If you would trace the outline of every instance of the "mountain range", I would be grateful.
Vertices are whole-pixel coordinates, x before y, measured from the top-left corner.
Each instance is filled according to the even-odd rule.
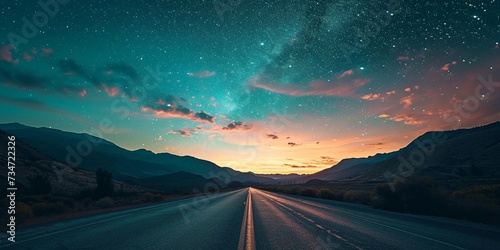
[[[0,124],[0,129],[9,134],[15,135],[24,155],[28,155],[31,160],[30,167],[45,169],[48,162],[66,170],[79,171],[88,177],[99,168],[105,169],[111,172],[116,180],[133,185],[164,190],[186,190],[194,188],[201,189],[207,182],[226,183],[234,182],[251,184],[256,183],[272,184],[289,183],[303,183],[311,180],[342,181],[385,180],[388,175],[415,176],[425,175],[440,179],[491,177],[500,177],[500,121],[484,126],[467,129],[427,132],[414,140],[406,146],[394,152],[378,154],[364,158],[353,158],[345,159],[331,167],[309,175],[256,174],[249,172],[244,173],[227,167],[221,167],[209,161],[189,156],[179,156],[167,153],[156,153],[143,149],[133,151],[122,148],[107,140],[87,134],[67,132],[49,128],[35,128],[16,123]],[[1,132],[2,138],[8,136]],[[58,176],[51,176],[54,180]]]

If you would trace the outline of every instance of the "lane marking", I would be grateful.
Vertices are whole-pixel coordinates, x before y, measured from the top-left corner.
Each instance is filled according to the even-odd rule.
[[[238,250],[255,250],[255,240],[254,231],[253,216],[252,203],[251,192],[251,188],[249,188],[246,203],[240,234],[240,237],[238,246]]]
[[[119,214],[123,214],[118,216],[100,220],[85,224],[64,229],[58,230],[53,232],[31,237],[30,236],[38,234],[37,232],[29,233],[21,236],[25,237],[29,237],[29,238],[15,241],[17,242],[0,245],[0,247],[7,247],[45,237],[77,229],[93,225],[112,220],[124,217],[130,217],[130,214],[141,212],[139,213],[147,212],[158,209],[162,209],[165,207],[172,206],[185,201],[192,200],[193,198],[184,199],[157,204],[149,206],[128,209],[111,212],[111,214],[99,214],[91,215],[88,217],[100,216],[104,216],[111,215],[114,213]],[[224,193],[224,195],[235,193],[241,190],[229,191],[231,192]],[[43,229],[48,227],[37,227],[33,229]],[[75,220],[85,219],[86,217],[72,219]],[[218,196],[214,196],[209,198],[210,199],[216,198]],[[53,223],[61,223],[57,221]]]
[[[463,248],[459,246],[455,245],[432,238],[401,229],[386,225],[367,219],[359,215],[356,215],[352,213],[342,211],[333,207],[328,208],[332,209],[337,212],[342,213],[366,222],[381,226],[390,229],[398,231],[422,238],[449,246],[454,248],[466,250],[466,248]],[[266,195],[270,197],[274,195],[268,194]],[[266,193],[268,192],[264,192],[262,193]],[[275,199],[269,198],[273,200]],[[280,202],[275,201],[278,203]]]

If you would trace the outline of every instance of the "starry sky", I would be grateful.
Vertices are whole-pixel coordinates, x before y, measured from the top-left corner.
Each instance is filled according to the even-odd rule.
[[[14,122],[100,136],[130,150],[144,148],[152,151],[194,156],[239,170],[260,173],[312,173],[331,166],[344,158],[367,156],[399,149],[426,131],[472,127],[500,120],[500,31],[499,2],[494,0],[442,1],[377,0],[373,1],[226,0],[146,1],[111,0],[107,1],[76,1],[68,0],[16,1],[0,2],[0,123]]]

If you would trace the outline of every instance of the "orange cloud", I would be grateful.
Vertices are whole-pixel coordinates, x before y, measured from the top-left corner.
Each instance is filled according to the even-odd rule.
[[[441,68],[442,71],[447,71],[449,70],[449,66],[452,65],[456,65],[457,63],[458,62],[454,61],[453,62],[446,64],[443,66]]]
[[[360,99],[369,100],[374,100],[383,99],[380,94],[368,94],[360,97],[362,98]]]
[[[400,101],[400,103],[404,105],[403,108],[406,109],[407,109],[412,105],[413,101],[413,95],[408,95],[410,96],[403,97]]]

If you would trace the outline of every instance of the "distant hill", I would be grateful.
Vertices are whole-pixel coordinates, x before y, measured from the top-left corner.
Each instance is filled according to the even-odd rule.
[[[427,132],[413,141],[407,146],[396,152],[394,156],[365,169],[357,174],[356,179],[369,180],[384,179],[383,175],[387,171],[394,173],[398,172],[398,166],[403,162],[408,161],[414,170],[413,174],[429,176],[439,179],[474,178],[500,177],[500,122],[496,122],[491,124],[479,127],[468,129],[462,129],[450,131],[435,132]],[[443,140],[435,143],[433,151],[429,143],[437,136],[438,134]],[[420,163],[419,154],[424,156]]]
[[[179,156],[167,153],[162,153],[156,154],[150,151],[144,149],[132,151],[122,148],[111,142],[88,134],[82,134],[69,132],[48,128],[35,128],[16,123],[9,124],[0,124],[0,129],[14,135],[18,138],[41,152],[57,161],[83,169],[94,171],[100,168],[105,169],[113,173],[114,178],[124,180],[137,179],[165,175],[183,171],[202,176],[203,178],[208,179],[223,175],[231,177],[226,182],[236,181],[245,182],[266,182],[272,179],[255,176],[250,173],[243,173],[227,168],[222,168],[212,162],[189,156]],[[81,145],[91,145],[92,150],[88,153],[87,147]],[[78,148],[80,148],[81,156],[78,155]]]
[[[96,181],[95,172],[77,168],[73,168],[62,163],[45,154],[25,143],[21,139],[16,137],[15,144],[15,149],[16,157],[15,161],[16,185],[23,194],[30,185],[28,178],[38,175],[46,177],[51,184],[53,194],[73,195],[88,189],[93,189],[97,186]],[[123,190],[129,192],[141,192],[149,190],[142,187],[115,180],[114,183],[117,190]],[[0,163],[7,168],[7,147],[0,147]],[[7,186],[7,171],[0,171],[0,183],[3,187]],[[7,135],[4,131],[0,130],[0,144],[7,145],[8,140]]]
[[[474,178],[482,177],[486,178],[500,176],[500,121],[484,126],[467,129],[461,129],[449,131],[433,131],[425,133],[414,140],[405,147],[397,151],[384,154],[378,154],[365,158],[358,158],[344,159],[332,167],[310,175],[298,177],[295,181],[304,182],[314,179],[325,180],[385,180],[384,174],[388,172],[393,174],[398,172],[398,167],[402,162],[401,158],[409,161],[411,154],[414,162],[419,160],[416,155],[422,153],[424,157],[420,166],[414,166],[412,175],[429,176],[439,179]],[[443,140],[438,141],[434,139],[438,134]],[[428,143],[433,141],[434,149],[430,152],[432,147]],[[424,145],[430,153],[426,154]],[[403,172],[404,176],[410,172]]]

